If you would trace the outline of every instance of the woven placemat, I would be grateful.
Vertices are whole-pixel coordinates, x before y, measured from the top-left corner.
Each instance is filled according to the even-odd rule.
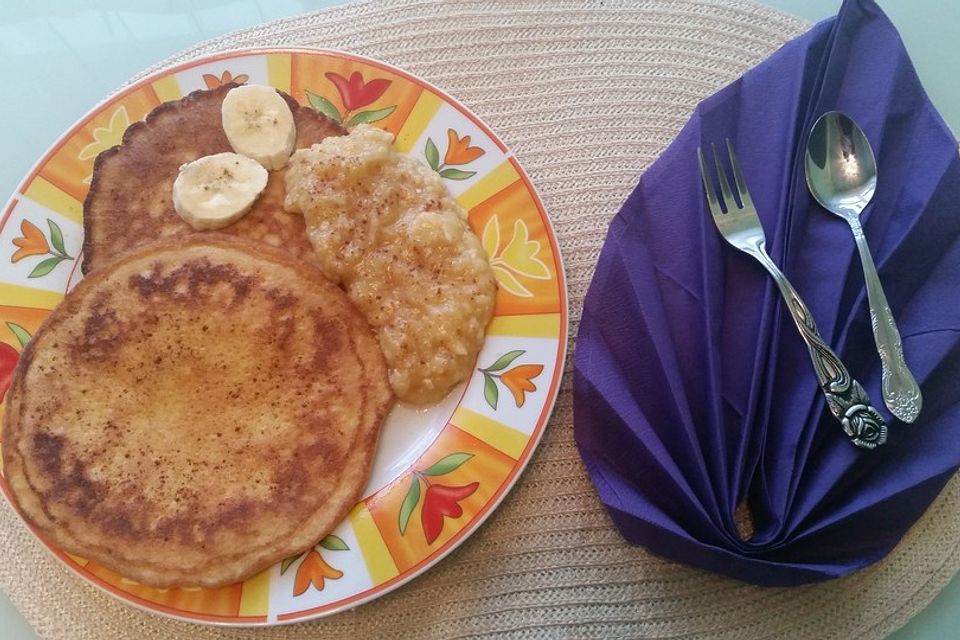
[[[482,528],[434,569],[387,596],[353,610],[318,621],[268,629],[216,629],[167,620],[123,605],[71,574],[36,541],[6,503],[0,509],[0,540],[4,554],[0,586],[42,637],[79,639],[132,638],[461,638],[465,637],[704,638],[882,638],[928,604],[960,567],[960,482],[956,477],[891,555],[877,565],[835,582],[790,589],[759,588],[664,561],[623,542],[596,497],[575,448],[572,431],[571,376],[567,372],[555,413],[537,454],[505,502]],[[672,140],[698,103],[805,29],[806,22],[740,0],[686,0],[529,2],[372,0],[275,22],[206,42],[162,64],[232,47],[263,45],[311,45],[365,54],[399,66],[450,92],[485,120],[510,146],[532,178],[556,227],[568,274],[572,336],[576,335],[582,303],[608,224],[644,170]]]

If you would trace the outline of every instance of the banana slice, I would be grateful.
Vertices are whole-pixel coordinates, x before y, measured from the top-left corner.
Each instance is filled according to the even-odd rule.
[[[250,208],[267,185],[268,171],[253,159],[232,152],[226,152],[203,157],[182,166],[174,183],[172,197],[175,211],[196,230],[206,230],[222,228],[241,218]]]
[[[221,112],[223,129],[234,151],[254,159],[267,169],[274,170],[284,168],[294,149],[296,138],[296,128],[293,115],[288,104],[274,88],[261,85],[243,85],[230,90],[223,100]]]

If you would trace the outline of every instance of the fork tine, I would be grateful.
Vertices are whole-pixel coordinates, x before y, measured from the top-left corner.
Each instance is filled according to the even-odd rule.
[[[725,171],[722,166],[717,153],[715,145],[711,143],[712,150],[721,190],[721,194],[723,198],[725,207],[728,212],[738,208],[732,194],[726,175]]]
[[[705,193],[712,216],[722,215],[722,211],[718,202],[716,193],[710,181],[709,173],[703,157],[702,149],[698,146],[697,153],[701,177]]]
[[[752,206],[752,201],[747,187],[737,158],[729,138],[726,138],[726,144],[732,168],[737,189],[739,193],[741,201],[746,208]]]

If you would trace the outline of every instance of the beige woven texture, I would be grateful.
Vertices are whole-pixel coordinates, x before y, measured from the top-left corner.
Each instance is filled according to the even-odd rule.
[[[42,637],[79,639],[136,638],[498,638],[838,638],[881,638],[902,625],[932,600],[960,567],[960,483],[956,477],[897,548],[881,563],[841,580],[793,589],[759,588],[664,561],[624,542],[602,510],[573,443],[571,375],[567,370],[554,416],[537,453],[515,488],[486,524],[435,568],[388,595],[353,610],[317,621],[265,629],[217,629],[168,620],[128,607],[72,575],[37,543],[5,503],[0,514],[0,535],[5,560],[0,567],[0,586]],[[372,0],[264,25],[203,44],[163,64],[227,48],[258,45],[313,45],[364,54],[401,66],[454,95],[487,122],[515,152],[538,189],[557,232],[568,273],[572,337],[576,336],[582,304],[608,224],[641,174],[674,138],[698,101],[716,91],[808,27],[803,21],[739,0],[651,0],[643,2],[423,2]]]

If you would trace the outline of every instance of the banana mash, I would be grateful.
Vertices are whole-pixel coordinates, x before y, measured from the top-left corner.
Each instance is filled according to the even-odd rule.
[[[294,152],[286,176],[286,210],[303,214],[309,236],[325,274],[344,289],[375,331],[388,364],[391,385],[399,399],[418,404],[435,403],[455,385],[468,377],[484,339],[486,325],[492,316],[496,282],[483,247],[468,225],[466,211],[453,200],[439,175],[423,164],[392,149],[393,135],[372,126],[358,125],[348,136],[330,137],[311,148]]]

